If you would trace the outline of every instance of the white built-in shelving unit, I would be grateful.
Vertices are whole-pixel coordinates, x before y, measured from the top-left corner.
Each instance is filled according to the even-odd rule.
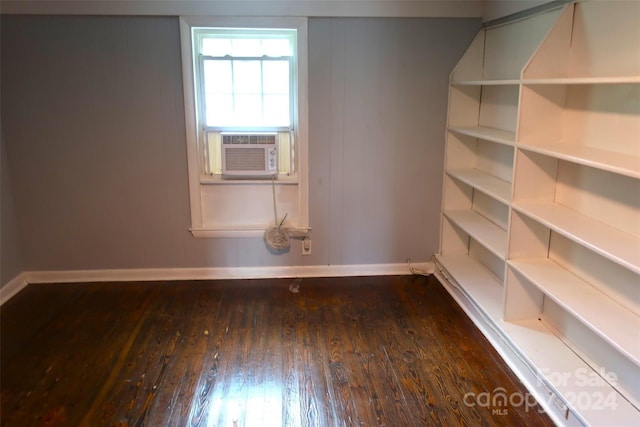
[[[447,133],[440,252],[436,257],[437,276],[475,322],[558,425],[640,425],[640,24],[640,1],[587,1],[569,4],[481,30],[451,75]]]

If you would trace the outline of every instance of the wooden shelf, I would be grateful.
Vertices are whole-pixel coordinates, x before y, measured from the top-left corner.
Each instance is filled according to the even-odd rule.
[[[522,201],[512,203],[513,208],[541,223],[547,227],[584,246],[610,260],[640,275],[640,238],[598,221],[592,219],[575,211],[558,204],[545,202],[530,202]]]
[[[519,148],[564,160],[615,173],[621,175],[628,176],[636,179],[640,178],[640,157],[628,155],[596,148],[590,147],[566,144],[552,144],[544,145],[518,144]]]
[[[459,285],[463,287],[464,292],[493,320],[497,320],[502,317],[503,295],[503,289],[499,280],[486,268],[478,261],[467,254],[454,254],[452,255],[436,255],[436,259],[444,268],[447,272]]]
[[[509,266],[521,274],[547,296],[551,298],[580,321],[617,349],[636,364],[640,366],[640,317],[556,263],[548,259],[520,259],[508,261]]]
[[[640,273],[640,212],[638,205],[640,171],[638,90],[640,86],[640,28],[637,24],[640,2],[621,2],[614,7],[605,2],[579,0],[480,30],[451,74],[446,146],[441,253],[436,257],[437,275],[447,288],[558,425],[636,425],[640,417],[640,304],[637,296]],[[600,378],[602,370],[615,373],[620,380],[586,384],[577,377],[578,371]],[[599,395],[615,401],[604,407],[593,400]],[[568,374],[571,381],[545,385]]]
[[[509,204],[511,197],[511,183],[500,179],[486,172],[476,169],[453,169],[446,172],[449,176],[462,182],[476,189],[505,204]]]
[[[506,145],[513,146],[515,145],[516,136],[514,132],[479,126],[473,127],[452,127],[448,130],[459,134],[481,139]]]
[[[520,79],[507,79],[505,80],[467,80],[451,81],[450,85],[459,86],[481,86],[502,85],[516,85],[520,84]]]
[[[450,211],[444,211],[445,216],[492,253],[502,259],[506,259],[507,239],[507,232],[478,213],[472,210],[454,210]]]
[[[640,83],[640,76],[623,76],[619,77],[571,77],[549,78],[526,78],[520,81],[523,85],[583,85],[606,84],[619,84]]]
[[[629,426],[637,424],[638,410],[626,400],[609,384],[604,381],[599,381],[595,384],[589,383],[577,377],[577,373],[584,372],[593,372],[591,367],[577,355],[542,322],[536,318],[515,322],[502,322],[498,324],[510,341],[527,360],[528,364],[536,369],[537,376],[552,387],[555,393],[565,397],[566,403],[573,414],[578,414],[584,421],[586,425],[600,426],[611,425]],[[586,396],[593,400],[596,396],[615,397],[615,408],[582,404],[577,400],[578,396]],[[615,409],[615,422],[612,422],[612,409]],[[553,379],[561,379],[554,383]],[[566,399],[570,395],[574,399]]]

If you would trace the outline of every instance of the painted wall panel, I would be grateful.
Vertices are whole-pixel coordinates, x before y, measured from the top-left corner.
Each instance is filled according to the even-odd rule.
[[[19,221],[24,270],[55,270],[127,268],[214,267],[385,263],[428,260],[437,249],[448,74],[479,27],[478,19],[399,19],[327,18],[309,20],[310,199],[313,255],[301,257],[299,241],[294,243],[289,254],[269,255],[261,238],[196,239],[190,234],[186,152],[178,19],[173,17],[17,16],[2,15],[2,121],[16,215]]]
[[[18,226],[14,208],[13,194],[8,167],[8,161],[2,132],[0,132],[0,189],[1,193],[0,206],[0,285],[7,283],[20,274],[23,270],[23,264],[20,238],[18,234]]]

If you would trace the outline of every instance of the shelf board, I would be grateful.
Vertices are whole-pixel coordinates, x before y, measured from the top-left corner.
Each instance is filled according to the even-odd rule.
[[[436,259],[459,286],[463,287],[466,294],[494,321],[501,319],[503,310],[503,289],[499,280],[485,267],[478,261],[467,254],[454,254],[450,255],[436,255]]]
[[[578,243],[612,261],[640,275],[640,238],[599,221],[595,220],[559,204],[548,202],[515,201],[511,206],[516,210],[530,217],[562,235]]]
[[[473,127],[451,127],[449,130],[456,133],[477,138],[510,146],[514,146],[516,138],[514,132],[479,126]]]
[[[486,194],[502,203],[506,204],[510,204],[512,185],[508,182],[500,179],[486,172],[476,169],[453,169],[446,172],[449,176],[462,182]]]
[[[580,164],[599,169],[634,178],[640,178],[640,157],[591,147],[582,146],[567,144],[556,144],[534,145],[533,144],[518,144],[518,148],[538,153],[571,162]]]
[[[593,76],[589,77],[525,77],[521,79],[487,80],[480,79],[474,80],[459,80],[451,81],[450,84],[456,86],[481,86],[504,85],[504,86],[521,84],[526,85],[584,85],[607,84],[627,84],[640,83],[640,76]]]
[[[525,85],[578,85],[583,84],[583,85],[606,84],[619,84],[640,83],[640,76],[622,76],[618,77],[612,76],[607,77],[570,77],[548,78],[523,78],[521,83]]]
[[[535,318],[512,322],[507,322],[502,319],[502,288],[499,282],[477,261],[465,254],[456,255],[436,255],[436,262],[444,268],[446,275],[439,274],[448,284],[445,288],[462,287],[466,297],[472,301],[475,307],[487,315],[485,319],[473,319],[482,323],[486,323],[488,327],[483,329],[484,333],[491,333],[491,341],[503,357],[509,358],[510,352],[514,352],[516,358],[524,362],[529,369],[534,372],[536,386],[541,381],[546,384],[545,389],[551,390],[556,394],[562,396],[572,413],[585,421],[586,425],[610,425],[612,414],[621,425],[635,425],[640,412],[616,390],[609,384],[604,381],[586,383],[578,374],[597,373],[542,322]],[[575,397],[583,395],[593,396],[614,396],[616,408],[592,406],[582,407]],[[553,406],[552,397],[548,394],[540,397],[549,406]]]
[[[520,84],[520,79],[515,79],[493,80],[487,80],[479,79],[477,80],[465,80],[451,81],[450,85],[461,86],[470,86],[468,85],[477,86],[502,85],[516,85]]]
[[[525,277],[548,297],[552,299],[593,331],[635,363],[640,366],[640,317],[611,298],[551,260],[547,259],[524,259],[508,261],[509,266]]]
[[[504,260],[506,258],[507,246],[507,232],[480,214],[472,210],[447,210],[443,213],[450,220],[495,255]]]
[[[611,417],[615,415],[616,425],[636,425],[640,412],[609,384],[604,381],[599,381],[595,384],[583,380],[577,373],[590,373],[597,375],[595,371],[538,319],[528,319],[523,321],[511,322],[501,322],[497,325],[503,331],[510,341],[533,367],[537,370],[537,375],[553,388],[557,394],[563,396],[572,413],[581,417],[589,425],[611,425]],[[576,397],[583,395],[593,398],[601,395],[606,397],[615,396],[615,407],[582,404]],[[554,378],[561,380],[553,383]]]

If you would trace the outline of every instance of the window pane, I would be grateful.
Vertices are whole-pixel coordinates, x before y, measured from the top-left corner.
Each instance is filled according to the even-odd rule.
[[[219,56],[232,55],[233,52],[232,47],[231,39],[225,38],[202,38],[202,54],[206,56]]]
[[[291,44],[289,39],[265,39],[262,41],[263,53],[264,55],[273,57],[288,56],[292,56],[292,51]]]
[[[232,74],[231,61],[218,61],[208,60],[204,62],[204,77],[205,91],[208,93],[225,93],[229,94],[232,93]]]
[[[233,98],[231,94],[206,94],[205,100],[206,106],[206,126],[220,126],[229,125],[233,120]]]
[[[264,95],[264,118],[265,124],[272,126],[289,126],[290,122],[289,111],[289,99],[288,95]]]
[[[262,56],[262,48],[260,39],[235,39],[232,41],[233,49],[233,56]]]
[[[234,125],[239,126],[260,126],[262,123],[262,118],[261,97],[258,93],[254,95],[236,95],[235,98],[234,121]]]
[[[265,94],[289,94],[289,61],[263,61],[263,90]]]
[[[233,61],[234,68],[233,69],[234,84],[233,88],[235,93],[250,94],[257,94],[261,93],[261,68],[260,61]]]

